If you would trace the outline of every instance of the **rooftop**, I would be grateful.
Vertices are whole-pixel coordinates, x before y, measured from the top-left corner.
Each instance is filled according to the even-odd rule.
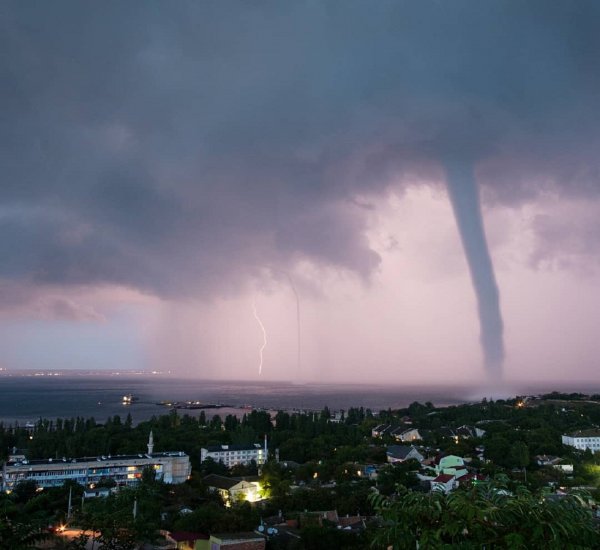
[[[396,445],[392,445],[387,447],[386,453],[391,456],[395,458],[406,458],[414,448],[413,446]]]
[[[566,434],[570,437],[574,437],[578,438],[585,437],[600,437],[600,429],[596,428],[590,428],[592,429],[581,430],[573,432]]]
[[[446,483],[450,481],[455,477],[454,475],[446,474],[440,474],[432,481],[435,482],[442,483]]]
[[[48,465],[73,464],[94,463],[103,462],[107,463],[122,462],[134,462],[142,460],[147,460],[181,456],[182,457],[187,456],[184,452],[178,451],[176,452],[164,452],[151,454],[123,455],[88,457],[53,459],[54,458],[16,461],[11,461],[7,462],[7,466],[27,466]]]
[[[251,540],[258,540],[263,541],[265,540],[264,536],[257,534],[253,532],[242,532],[238,533],[215,533],[210,537],[222,541],[229,541],[242,540],[246,541]]]
[[[210,452],[217,452],[234,451],[257,450],[262,448],[261,444],[255,443],[253,444],[237,444],[223,445],[209,446],[202,448]]]
[[[223,476],[216,474],[209,474],[203,478],[204,483],[211,487],[215,487],[221,489],[228,490],[239,483],[244,481],[250,483],[254,481],[258,481],[258,476],[250,476],[243,478],[238,477],[234,478]]]

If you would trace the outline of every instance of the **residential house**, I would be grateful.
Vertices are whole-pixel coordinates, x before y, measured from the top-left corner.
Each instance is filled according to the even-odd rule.
[[[555,469],[559,470],[567,474],[572,474],[574,470],[573,464],[566,461],[562,458],[550,455],[537,455],[535,458],[537,464],[541,466],[551,467]]]
[[[387,457],[387,461],[390,463],[401,463],[411,459],[414,459],[420,462],[424,461],[424,457],[414,446],[398,445],[392,445],[387,447],[386,453]]]
[[[381,438],[393,428],[391,424],[382,424],[375,426],[371,431],[371,436],[374,438]]]
[[[422,438],[417,428],[410,428],[406,429],[403,427],[392,431],[391,434],[397,441],[406,442],[421,440]]]
[[[439,429],[439,434],[445,437],[453,439],[458,442],[459,439],[468,439],[476,437],[482,437],[485,435],[486,431],[476,426],[463,425],[457,428],[445,426]]]
[[[250,502],[256,502],[262,499],[260,484],[257,477],[235,478],[231,478],[215,474],[211,474],[204,477],[203,481],[211,491],[219,493],[226,505],[243,500]]]
[[[390,435],[395,439],[402,442],[406,442],[423,439],[417,428],[411,427],[412,421],[398,425],[388,424],[381,424],[375,427],[371,431],[372,438],[381,438],[385,435]]]
[[[92,489],[85,489],[83,493],[83,499],[96,498],[105,498],[117,492],[118,488],[103,488],[95,487]]]
[[[535,456],[536,463],[540,466],[553,466],[557,464],[561,461],[560,457],[549,455],[539,455]]]
[[[449,474],[458,477],[462,476],[468,473],[466,468],[464,458],[454,455],[441,456],[441,455],[434,459],[434,468],[437,474]]]
[[[457,485],[456,476],[451,474],[440,474],[436,477],[430,481],[431,487],[431,491],[442,491],[447,494],[454,489]]]
[[[466,439],[477,437],[479,438],[485,435],[486,431],[476,426],[462,425],[456,429],[456,433],[459,438]]]

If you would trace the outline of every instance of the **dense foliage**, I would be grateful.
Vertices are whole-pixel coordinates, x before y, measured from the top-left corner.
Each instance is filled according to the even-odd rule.
[[[488,548],[533,549],[597,548],[600,541],[591,511],[582,496],[576,494],[554,499],[542,493],[533,493],[521,485],[509,492],[506,482],[475,484],[468,489],[454,491],[448,495],[438,490],[428,494],[402,490],[394,500],[376,494],[372,499],[384,522],[374,538],[374,546],[392,546],[394,550],[420,548],[471,548],[475,549]]]

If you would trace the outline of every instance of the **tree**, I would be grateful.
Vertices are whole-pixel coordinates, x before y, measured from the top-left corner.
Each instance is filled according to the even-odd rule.
[[[210,457],[207,457],[202,463],[200,470],[201,475],[204,476],[211,474],[224,475],[228,475],[228,468],[221,461],[217,462]]]
[[[236,416],[231,414],[226,416],[224,424],[225,430],[229,432],[234,432],[239,425],[239,422]]]
[[[510,454],[510,458],[514,466],[522,469],[526,468],[529,464],[529,450],[527,445],[520,441],[515,443],[511,447]]]
[[[3,517],[0,521],[0,548],[9,550],[34,550],[39,547],[39,543],[52,538],[51,534],[43,531],[38,524],[29,522],[23,523],[12,521]]]
[[[395,490],[399,484],[406,488],[414,488],[419,485],[419,481],[415,473],[419,468],[418,461],[410,460],[401,464],[389,465],[383,467],[379,472],[377,480],[377,485],[381,494],[386,495],[391,495]]]
[[[23,504],[27,502],[36,496],[37,491],[38,487],[36,482],[32,480],[25,480],[17,483],[14,488],[13,493],[13,497],[15,501],[19,504]]]
[[[371,497],[373,504],[384,521],[383,527],[377,531],[373,540],[373,546],[390,545],[394,550],[417,547],[434,549],[447,547],[460,548],[508,548],[515,549],[538,548],[596,548],[600,540],[592,515],[583,498],[578,495],[566,496],[558,500],[546,498],[545,494],[535,494],[520,486],[512,493],[507,490],[504,479],[490,483],[474,484],[470,489],[459,489],[447,495],[440,491],[424,494],[400,489],[400,496],[394,500],[377,494]]]
[[[511,447],[509,441],[504,437],[500,435],[495,435],[485,442],[485,457],[490,460],[495,464],[502,466],[509,466],[509,456]]]
[[[218,415],[213,415],[213,417],[210,423],[210,429],[214,431],[218,431],[222,429],[223,424],[222,423],[221,417]]]
[[[269,498],[273,497],[278,498],[282,498],[286,496],[290,489],[290,481],[287,477],[287,472],[277,463],[273,461],[268,461],[263,466],[261,478],[261,492],[263,498]]]

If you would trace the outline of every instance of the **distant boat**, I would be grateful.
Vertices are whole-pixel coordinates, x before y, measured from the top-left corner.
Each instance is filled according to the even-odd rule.
[[[123,404],[128,405],[133,403],[139,400],[139,398],[130,393],[123,396],[123,401],[122,399]]]

